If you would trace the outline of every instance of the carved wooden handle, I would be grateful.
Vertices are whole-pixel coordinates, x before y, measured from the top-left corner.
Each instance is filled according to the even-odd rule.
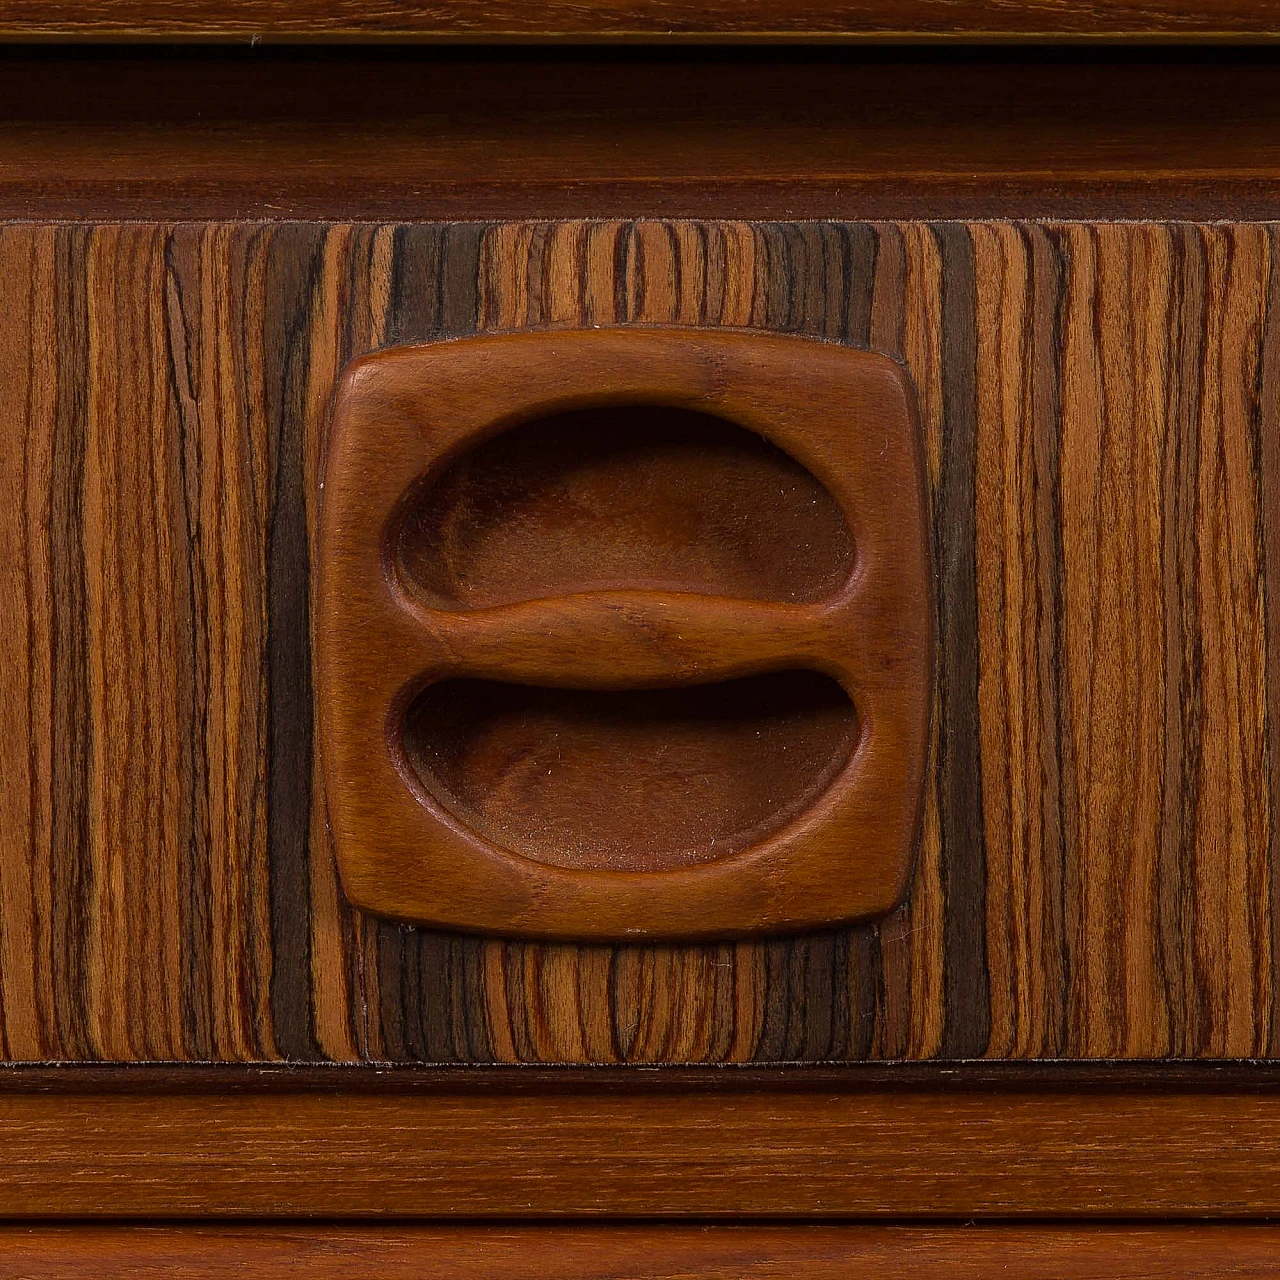
[[[852,686],[856,681],[852,663],[834,642],[838,628],[853,626],[857,605],[850,594],[832,603],[800,605],[653,591],[611,591],[578,594],[465,611],[443,611],[414,600],[413,610],[422,628],[424,677],[460,675],[555,687],[593,689],[664,687],[721,681],[795,666],[823,670]]]
[[[358,361],[343,378],[330,442],[320,536],[317,636],[321,750],[329,810],[343,884],[355,904],[383,915],[453,928],[544,937],[614,938],[724,936],[829,924],[888,911],[904,892],[918,830],[928,740],[932,622],[922,467],[911,386],[901,368],[884,357],[806,340],[746,333],[639,329],[510,335],[392,350]],[[449,463],[510,424],[573,410],[621,404],[667,406],[737,424],[775,444],[825,485],[847,524],[855,554],[848,578],[824,599],[801,603],[666,590],[603,589],[469,608],[429,593],[401,562],[398,539],[416,494]],[[658,870],[554,863],[520,853],[440,801],[410,766],[403,728],[415,698],[456,678],[567,690],[632,690],[687,687],[807,668],[838,680],[857,711],[853,752],[783,823],[724,855]],[[504,762],[493,783],[501,797],[510,766]]]

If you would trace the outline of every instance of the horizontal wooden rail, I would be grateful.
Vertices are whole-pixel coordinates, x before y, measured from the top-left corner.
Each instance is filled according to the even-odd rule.
[[[77,1280],[109,1273],[115,1280],[147,1280],[160,1274],[178,1280],[262,1274],[279,1277],[323,1275],[328,1280],[423,1280],[502,1276],[507,1280],[595,1280],[615,1276],[644,1276],[654,1280],[762,1280],[803,1275],[808,1280],[842,1280],[851,1275],[872,1274],[879,1280],[975,1280],[999,1274],[1002,1280],[1080,1280],[1102,1276],[1117,1280],[1271,1276],[1280,1246],[1280,1227],[1259,1225],[1044,1227],[981,1226],[947,1227],[838,1225],[452,1226],[289,1226],[53,1226],[0,1228],[0,1277],[36,1275],[46,1280]]]
[[[985,1079],[977,1065],[963,1088],[931,1088],[923,1070],[895,1082],[892,1070],[688,1071],[424,1071],[223,1069],[202,1086],[202,1068],[10,1071],[0,1098],[0,1216],[15,1217],[349,1216],[419,1218],[1024,1217],[1047,1218],[1263,1217],[1280,1214],[1280,1096],[1270,1072],[1181,1068],[1066,1069],[1005,1070]],[[353,1088],[362,1077],[381,1079],[373,1088]]]
[[[342,220],[685,216],[738,218],[1273,217],[1280,213],[1280,107],[1270,58],[1256,50],[1229,61],[1064,54],[975,55],[972,62],[896,54],[691,60],[670,53],[477,57],[397,50],[335,60],[323,51],[261,51],[252,57],[199,53],[163,58],[133,49],[127,56],[28,55],[0,59],[0,218],[74,219],[337,218]]]

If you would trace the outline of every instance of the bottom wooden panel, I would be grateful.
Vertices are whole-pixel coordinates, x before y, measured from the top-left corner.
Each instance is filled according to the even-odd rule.
[[[196,1278],[272,1276],[397,1280],[502,1276],[506,1280],[602,1280],[628,1276],[631,1280],[742,1280],[803,1275],[811,1280],[869,1274],[880,1280],[976,1280],[983,1278],[1054,1280],[1137,1280],[1275,1276],[1280,1265],[1280,1228],[1265,1226],[1197,1226],[1087,1228],[796,1226],[679,1226],[601,1227],[260,1227],[31,1227],[0,1230],[0,1279],[37,1276],[50,1280],[110,1275],[116,1280],[146,1277]]]
[[[1047,1074],[1025,1084],[973,1085],[974,1065],[952,1086],[869,1085],[831,1073],[703,1080],[694,1073],[646,1084],[644,1073],[487,1080],[482,1073],[430,1073],[411,1081],[356,1079],[303,1089],[287,1076],[234,1085],[176,1072],[144,1089],[112,1080],[93,1091],[58,1083],[0,1092],[0,1214],[12,1218],[368,1217],[433,1218],[970,1218],[1167,1218],[1280,1216],[1280,1091],[1271,1083],[1204,1085],[1156,1074],[1147,1082],[1094,1084]]]

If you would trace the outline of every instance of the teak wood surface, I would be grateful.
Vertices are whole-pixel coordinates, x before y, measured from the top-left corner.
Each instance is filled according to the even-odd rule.
[[[0,236],[0,554],[0,766],[0,1050],[8,1060],[670,1061],[1259,1056],[1278,1052],[1277,649],[1277,230],[1261,224],[601,222],[441,224],[7,225]],[[875,925],[756,943],[608,948],[476,939],[381,923],[349,909],[337,884],[314,755],[310,593],[322,448],[330,397],[347,359],[383,345],[478,332],[658,322],[810,334],[883,352],[905,363],[919,391],[937,580],[938,676],[922,849],[905,906]]]
[[[0,308],[0,1061],[0,1217],[120,1221],[0,1229],[0,1274],[306,1274],[718,1275],[1271,1275],[1279,1247],[1271,1225],[1051,1225],[1047,1218],[1280,1218],[1277,1066],[1280,1054],[1277,541],[1280,98],[1266,51],[590,51],[14,50],[0,55],[0,219]],[[810,335],[898,359],[920,388],[940,645],[922,855],[905,904],[880,924],[744,944],[602,947],[485,940],[378,922],[351,909],[338,889],[314,742],[313,585],[327,409],[346,360],[392,344],[492,333],[658,324]],[[790,0],[760,8],[707,0],[564,4],[229,0],[0,0],[0,36],[18,39],[881,41],[903,40],[1273,41],[1280,26],[1258,1]],[[929,1226],[726,1224],[744,1218],[935,1219]],[[454,723],[428,700],[414,724],[424,754]],[[211,1217],[311,1219],[305,1226],[191,1225]],[[631,832],[630,855],[661,848],[652,828]],[[805,701],[790,684],[770,688],[774,706]],[[139,1235],[123,1220],[187,1220]],[[973,1231],[972,1217],[1031,1219]]]
[[[359,359],[342,376],[327,451],[318,551],[316,687],[327,811],[343,887],[353,904],[382,917],[494,935],[590,940],[738,938],[830,926],[884,915],[900,903],[915,858],[932,699],[932,600],[921,451],[914,393],[900,365],[878,354],[786,335],[648,326],[502,335],[391,349]],[[787,708],[758,713],[760,684],[746,678],[808,671],[838,681],[857,723],[824,751],[803,750],[796,795],[777,794],[787,748],[759,754],[753,744]],[[723,562],[754,568],[765,543],[796,544],[818,561],[826,548],[784,503],[798,464],[814,477],[835,509],[828,539],[851,544],[843,573],[815,592],[803,572],[741,587],[723,577]],[[439,746],[439,760],[415,773],[406,744],[409,706],[462,679],[461,731]],[[749,509],[733,500],[755,440],[793,460]],[[492,685],[538,686],[546,716],[530,734],[524,709],[493,717]],[[485,442],[501,447],[518,426],[525,441],[514,469],[473,462]],[[492,508],[521,530],[496,556],[478,553]],[[656,808],[685,813],[668,850],[645,846]],[[581,855],[582,830],[593,808],[610,812],[599,853]],[[653,701],[556,697],[556,691],[666,691]],[[743,788],[773,803],[710,829],[716,809],[740,813]],[[480,774],[470,802],[443,786],[441,772]],[[555,476],[543,519],[533,519],[539,462]],[[425,546],[425,584],[405,566],[406,533]],[[633,726],[659,706],[650,750],[636,744]],[[707,441],[693,415],[747,433]],[[536,838],[550,804],[564,808],[552,838]],[[586,420],[570,442],[554,426],[566,412]],[[591,429],[613,436],[614,456],[592,454]],[[440,593],[444,572],[465,585],[469,602]],[[630,408],[639,432],[619,434],[617,408]],[[543,586],[550,562],[564,563],[561,589]],[[444,487],[445,517],[430,514]],[[706,787],[718,766],[727,783]]]
[[[946,1277],[950,1280],[1148,1280],[1261,1280],[1274,1276],[1280,1233],[1275,1226],[1171,1225],[1158,1227],[1034,1228],[983,1225],[930,1227],[721,1225],[715,1226],[345,1226],[318,1227],[222,1225],[172,1227],[68,1226],[10,1227],[0,1232],[0,1279],[13,1280],[38,1275],[44,1280],[97,1280],[107,1267],[114,1280],[149,1280],[162,1274],[175,1280],[200,1280],[249,1275],[324,1277],[331,1280],[468,1280],[500,1274],[507,1280],[788,1280],[799,1273],[812,1280],[840,1280],[869,1271],[880,1280]]]

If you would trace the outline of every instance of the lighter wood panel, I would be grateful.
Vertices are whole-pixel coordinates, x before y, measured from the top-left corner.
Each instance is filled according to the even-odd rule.
[[[771,224],[615,221],[428,225],[227,224],[0,228],[0,872],[0,1055],[9,1060],[115,1058],[690,1062],[952,1057],[1265,1056],[1277,1053],[1276,665],[1273,589],[1280,566],[1274,227],[1224,224]],[[874,926],[753,944],[601,948],[435,935],[354,914],[336,880],[313,748],[309,591],[330,391],[350,357],[385,344],[533,327],[673,323],[786,330],[878,349],[906,363],[919,391],[932,514],[939,637],[931,777],[916,875],[906,905]]]
[[[267,548],[262,534],[268,523],[269,485],[253,481],[269,474],[270,452],[262,387],[252,375],[252,351],[263,341],[264,259],[255,230],[228,225],[207,233],[181,228],[168,241],[165,260],[165,325],[156,332],[153,364],[168,374],[170,429],[166,483],[174,486],[170,564],[157,566],[157,580],[172,572],[177,596],[172,621],[180,648],[172,699],[183,725],[175,761],[186,787],[180,893],[185,1034],[172,1045],[173,1057],[273,1056],[268,995],[271,957],[258,943],[269,931],[267,670]],[[108,329],[115,319],[107,312],[100,321]]]
[[[929,1057],[942,1053],[947,1023],[944,833],[941,790],[935,785],[927,788],[914,885],[903,908],[881,925],[881,958],[885,987],[883,999],[867,998],[876,978],[873,946],[864,948],[851,999],[854,1009],[871,1004],[887,1028],[880,1057]],[[873,258],[861,270],[874,273],[868,342],[907,363],[917,389],[931,505],[942,483],[945,446],[942,353],[942,265],[940,245],[928,226],[920,224],[886,225],[876,229]],[[936,706],[932,726],[931,771],[935,777],[949,737],[948,725]],[[939,662],[946,662],[949,625],[939,613]],[[934,505],[935,565],[940,569],[937,510]]]
[[[1040,660],[1054,648],[1057,618],[1052,595],[1045,599],[1042,566],[1054,554],[1052,497],[1044,434],[1054,424],[1046,371],[1035,355],[1053,350],[1045,327],[1053,321],[1037,303],[1051,281],[1038,278],[1035,245],[1040,232],[1006,224],[974,229],[977,294],[978,443],[975,523],[980,663],[978,687],[984,834],[987,851],[986,919],[992,1031],[988,1052],[994,1056],[1032,1056],[1053,1050],[1061,1021],[1062,945],[1062,844],[1056,802],[1060,794],[1055,757],[1042,752],[1045,730],[1056,731],[1057,684],[1052,666]]]
[[[1268,1052],[1268,1021],[1263,1015],[1274,1000],[1269,840],[1272,823],[1268,776],[1266,587],[1260,534],[1263,518],[1259,490],[1258,389],[1260,357],[1257,336],[1265,320],[1266,282],[1271,264],[1266,233],[1258,226],[1231,232],[1215,226],[1204,237],[1206,292],[1195,497],[1195,522],[1186,539],[1197,549],[1199,587],[1197,617],[1203,690],[1199,798],[1193,829],[1195,881],[1201,925],[1197,930],[1198,985],[1205,1008],[1205,1025],[1194,1051],[1224,1056],[1254,1056]]]

